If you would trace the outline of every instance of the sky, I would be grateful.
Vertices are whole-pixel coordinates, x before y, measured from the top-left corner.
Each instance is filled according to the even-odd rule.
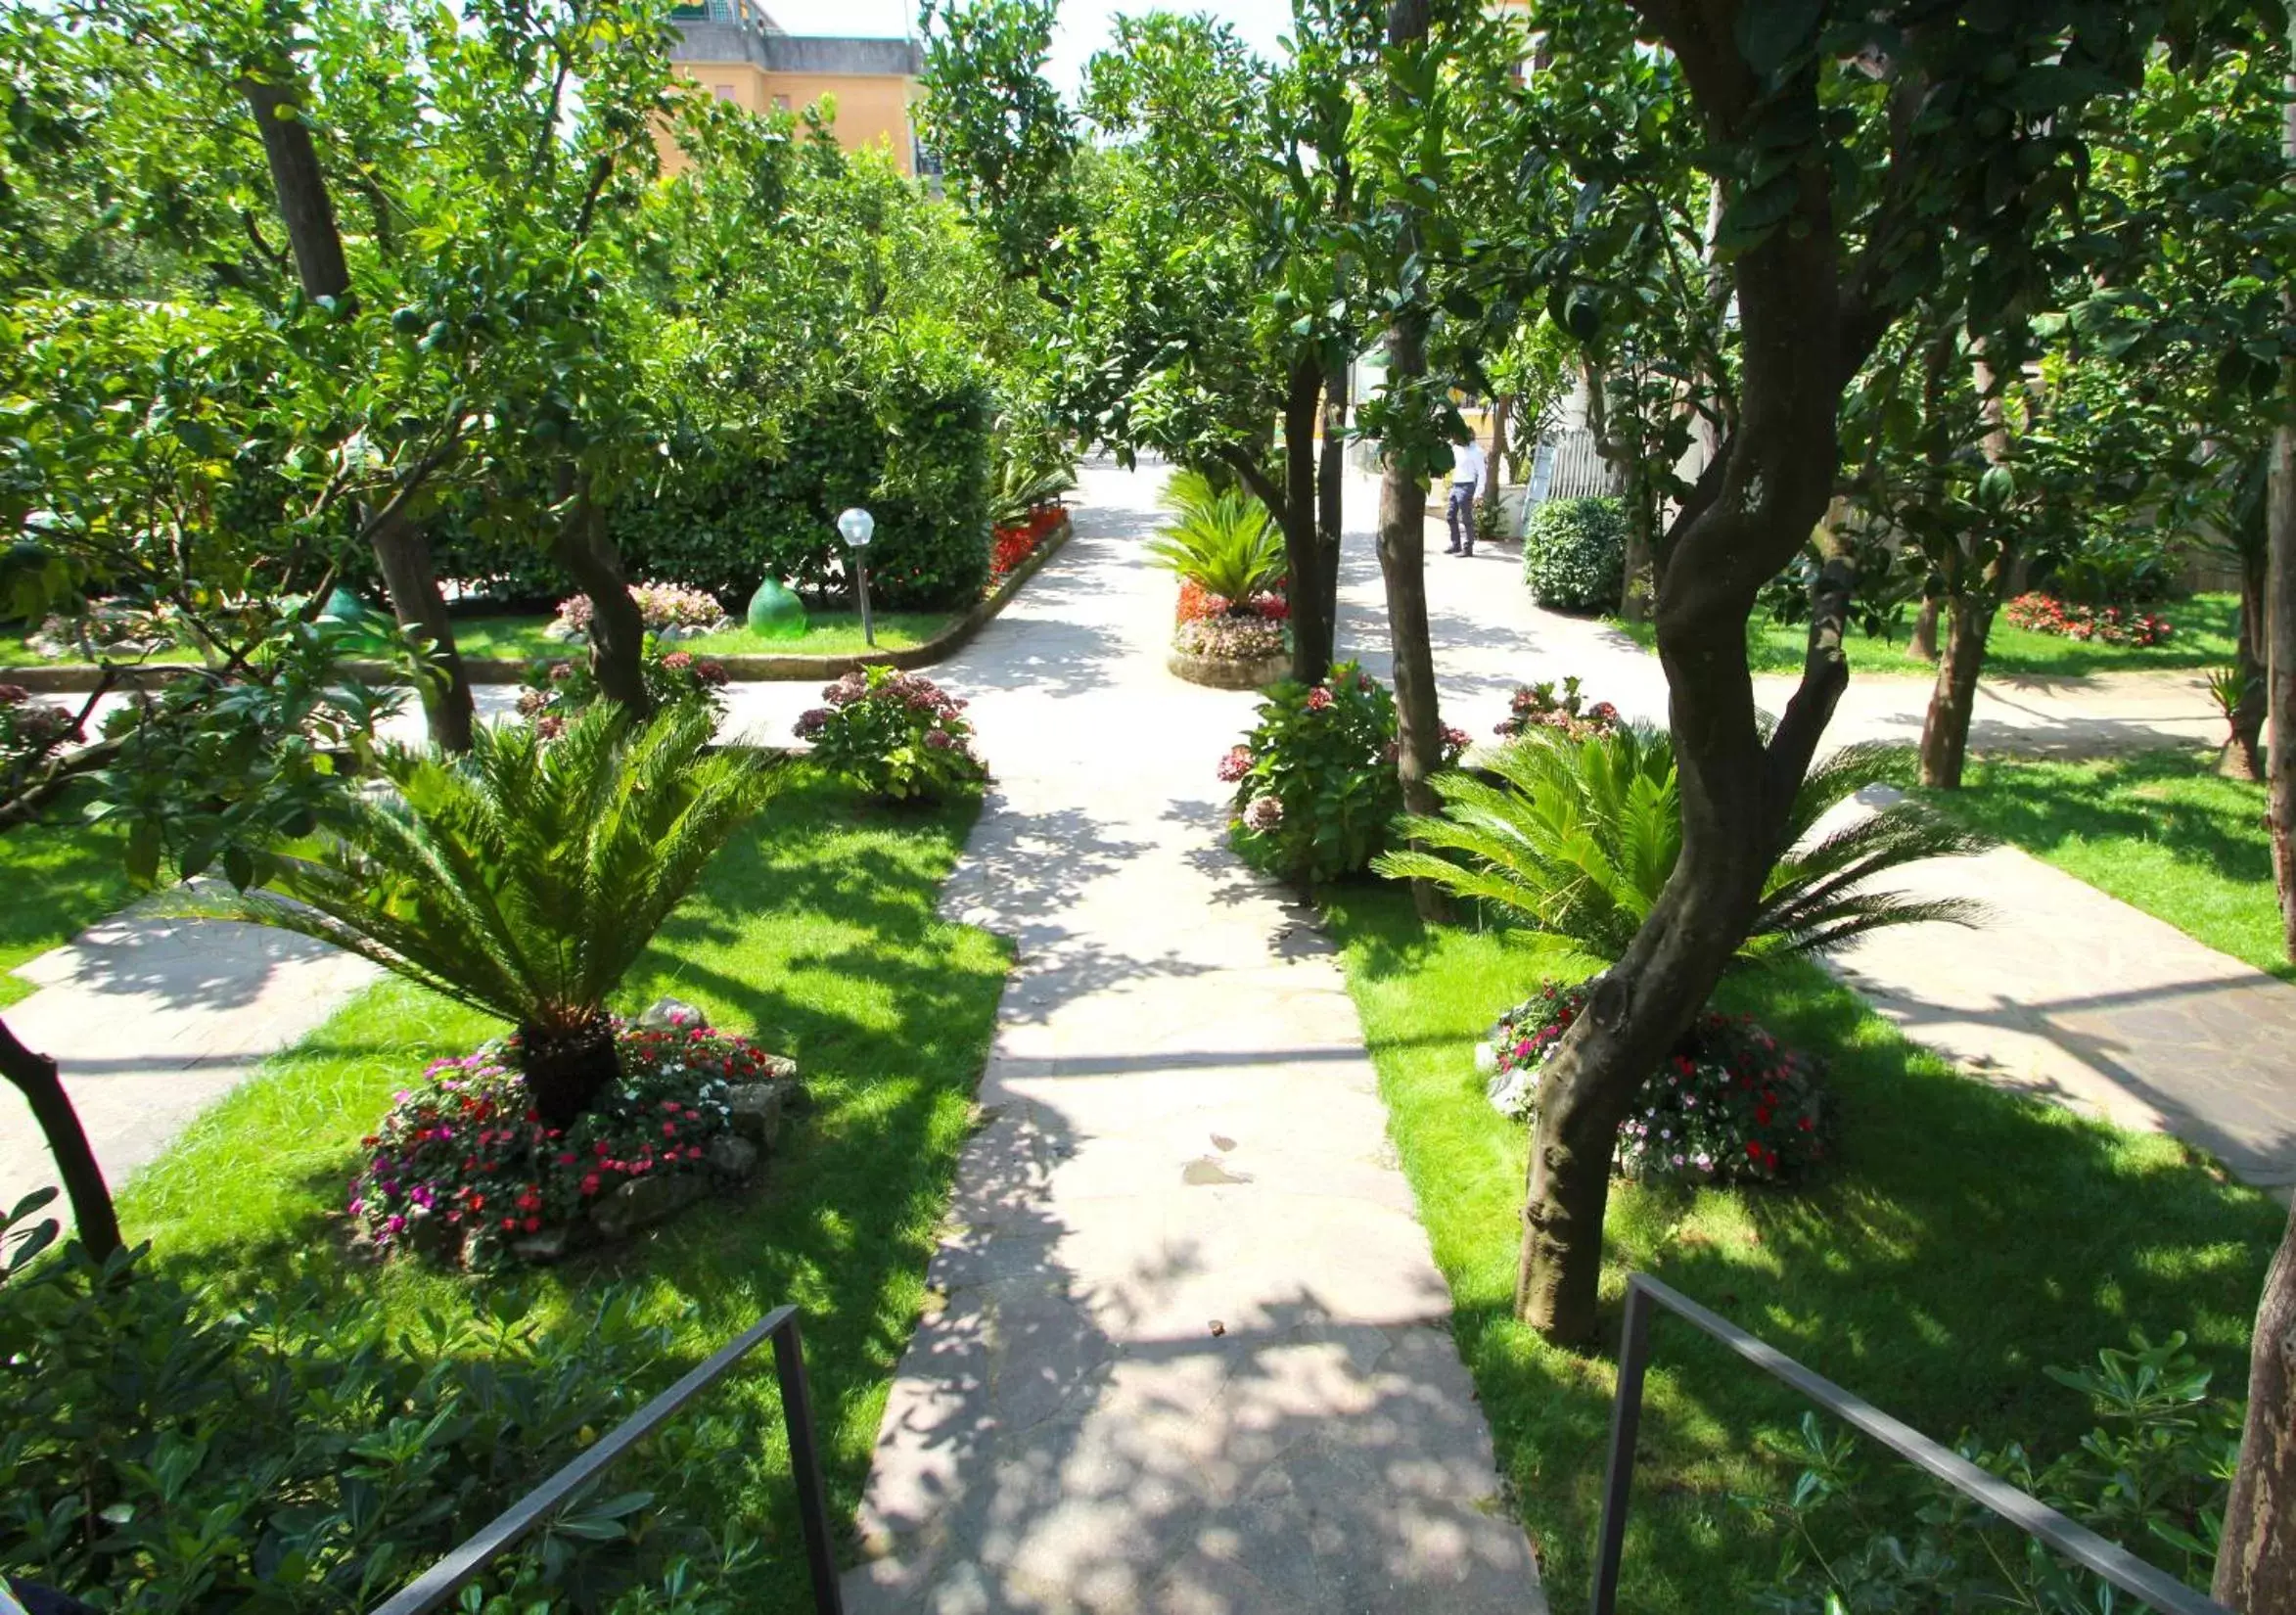
[[[1247,44],[1263,56],[1275,56],[1279,38],[1290,27],[1291,0],[1166,0],[1160,7],[1155,0],[1062,0],[1048,77],[1073,100],[1086,60],[1109,41],[1116,14],[1163,9],[1208,13],[1233,23]],[[917,8],[913,0],[760,0],[771,17],[791,33],[898,37],[914,28]]]

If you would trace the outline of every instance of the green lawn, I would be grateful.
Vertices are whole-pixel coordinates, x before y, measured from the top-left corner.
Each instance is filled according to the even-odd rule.
[[[73,938],[80,930],[118,909],[134,897],[136,888],[126,872],[119,835],[81,818],[79,797],[68,793],[37,820],[0,831],[0,886],[8,895],[0,904],[0,1008],[20,1000],[35,989],[8,972],[29,959]]]
[[[867,648],[856,612],[814,612],[809,615],[807,632],[802,638],[771,640],[750,633],[745,627],[681,642],[684,648],[706,655],[851,655]],[[493,614],[455,618],[458,650],[470,657],[514,660],[572,654],[567,644],[544,637],[550,616]],[[886,650],[909,649],[947,628],[957,619],[953,613],[874,612],[875,648]],[[18,623],[0,624],[0,668],[51,665],[27,647],[33,626]],[[190,651],[175,647],[146,660],[163,663],[187,663],[198,659]]]
[[[2233,659],[2237,597],[2228,593],[2209,593],[2162,605],[2156,609],[2176,629],[2167,644],[2145,649],[2077,641],[2019,628],[1998,617],[1989,636],[1985,669],[1991,675],[2082,676],[2099,672],[2197,669],[2228,665]],[[1750,667],[1757,672],[1799,672],[1807,648],[1806,628],[1758,620],[1748,625]],[[1936,666],[1910,656],[1906,631],[1892,640],[1852,634],[1848,651],[1854,673],[1934,677]],[[1655,646],[1653,627],[1607,618],[1606,623],[1647,649]]]
[[[800,639],[765,639],[743,628],[682,641],[675,647],[710,656],[752,655],[850,655],[866,649],[857,612],[817,612],[809,614],[807,633]],[[517,660],[572,654],[567,644],[543,636],[550,618],[541,616],[475,616],[455,620],[458,649],[466,656]],[[913,648],[949,626],[956,619],[949,613],[872,613],[876,649],[895,650]]]
[[[1844,1149],[1830,1176],[1808,1193],[1615,1189],[1609,1219],[1605,1338],[1615,1343],[1617,1300],[1630,1268],[1653,1272],[1917,1427],[1949,1442],[1966,1427],[2055,1454],[2089,1428],[2086,1406],[2040,1371],[2127,1342],[2131,1328],[2187,1331],[2225,1388],[2242,1385],[2248,1327],[2283,1214],[2170,1138],[2127,1133],[1979,1085],[1904,1041],[1848,991],[1807,966],[1726,989],[1727,1006],[1755,1011],[1783,1039],[1826,1054],[1845,1120]],[[1584,1607],[1614,1376],[1612,1363],[1548,1348],[1510,1315],[1527,1135],[1485,1103],[1470,1050],[1497,1011],[1529,994],[1551,956],[1493,935],[1422,931],[1403,893],[1356,886],[1326,904],[1391,1112],[1391,1130],[1455,1303],[1454,1332],[1490,1418],[1515,1505],[1537,1544],[1554,1609]],[[1639,1615],[1699,1615],[1748,1609],[1774,1567],[1778,1549],[1730,1494],[1783,1490],[1792,1469],[1765,1452],[1797,1426],[1806,1405],[1684,1325],[1658,1324],[1620,1607]]]
[[[2042,761],[1993,758],[1971,761],[1960,793],[1932,793],[1933,799],[1956,816],[2179,928],[2208,946],[2291,981],[2296,977],[2282,945],[2268,838],[2262,822],[2266,793],[2261,784],[2219,778],[2214,772],[2215,754],[2167,750],[2094,761]]]
[[[740,1199],[708,1202],[620,1251],[545,1272],[518,1291],[538,1330],[582,1329],[584,1301],[614,1282],[638,1285],[656,1317],[676,1327],[678,1361],[661,1366],[666,1383],[781,1302],[799,1303],[835,1511],[848,1519],[857,1503],[893,1366],[923,1306],[923,1271],[964,1137],[1008,959],[1004,945],[985,932],[939,921],[934,900],[977,809],[977,800],[909,814],[856,808],[852,797],[804,770],[750,833],[726,851],[625,986],[620,1004],[633,1011],[666,991],[703,1005],[714,1021],[796,1057],[816,1103],[772,1155],[760,1185]],[[127,1237],[153,1240],[161,1267],[233,1296],[274,1286],[296,1269],[378,1298],[400,1317],[504,1292],[506,1283],[351,1260],[342,1250],[344,1191],[365,1132],[428,1059],[463,1051],[500,1027],[413,989],[390,983],[367,993],[207,1115],[120,1196]],[[773,1560],[760,1586],[730,1590],[745,1609],[809,1609],[770,1370],[762,1354],[702,1412],[730,1414],[738,1425],[722,1464],[726,1508],[764,1535]],[[643,1485],[643,1457],[622,1464],[607,1490]]]

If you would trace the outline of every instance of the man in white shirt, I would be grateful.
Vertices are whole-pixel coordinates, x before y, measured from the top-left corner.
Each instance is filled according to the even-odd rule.
[[[1471,438],[1465,445],[1455,448],[1446,511],[1450,541],[1446,554],[1472,556],[1474,552],[1475,527],[1474,505],[1478,490],[1487,468],[1487,458],[1479,443]]]

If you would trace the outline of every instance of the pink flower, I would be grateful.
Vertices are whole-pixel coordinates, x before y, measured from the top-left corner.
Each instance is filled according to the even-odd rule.
[[[1333,706],[1333,696],[1327,685],[1317,685],[1309,694],[1307,701],[1307,709],[1311,712],[1324,712]]]

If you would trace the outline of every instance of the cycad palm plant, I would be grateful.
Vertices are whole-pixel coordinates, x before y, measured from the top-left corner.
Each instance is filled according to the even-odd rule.
[[[1230,610],[1243,611],[1248,601],[1273,586],[1286,571],[1282,538],[1260,500],[1245,488],[1216,489],[1199,472],[1177,472],[1169,484],[1163,499],[1173,520],[1147,546],[1150,552],[1181,577],[1229,602]]]
[[[1521,927],[1562,938],[1600,959],[1619,959],[1656,902],[1680,854],[1680,833],[1675,758],[1669,735],[1646,725],[1627,725],[1608,735],[1577,740],[1536,729],[1483,759],[1478,773],[1447,771],[1432,781],[1446,806],[1441,816],[1406,816],[1398,827],[1415,846],[1381,856],[1373,868],[1391,877],[1428,880],[1456,896],[1488,901]],[[1922,900],[1867,885],[1875,876],[1919,859],[1976,852],[1989,843],[1918,802],[1900,799],[1812,841],[1809,834],[1829,809],[1895,771],[1885,748],[1854,745],[1813,769],[1798,792],[1787,828],[1791,847],[1772,869],[1739,958],[1819,952],[1879,927],[1928,921],[1980,924],[1984,905],[1963,899]]]
[[[633,728],[618,706],[599,702],[547,743],[528,725],[481,726],[466,759],[391,747],[378,764],[394,793],[356,798],[317,858],[282,857],[266,889],[191,901],[191,912],[289,929],[356,953],[448,997],[517,1025],[528,1089],[544,1121],[562,1127],[580,1114],[620,1071],[606,1001],[714,854],[777,787],[777,772],[757,758],[727,751],[705,757],[713,715],[699,703],[679,703]]]

